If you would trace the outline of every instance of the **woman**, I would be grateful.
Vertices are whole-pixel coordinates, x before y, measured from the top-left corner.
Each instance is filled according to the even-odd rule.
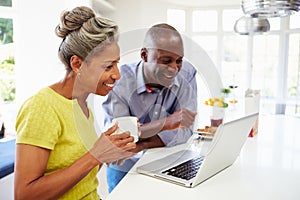
[[[106,95],[113,89],[114,82],[121,77],[117,67],[120,51],[117,42],[118,27],[115,23],[107,19],[96,17],[94,11],[87,7],[77,7],[72,10],[63,12],[60,25],[56,26],[56,34],[63,39],[58,54],[66,69],[65,77],[60,81],[48,87],[42,89],[23,104],[19,111],[16,124],[17,136],[15,172],[15,199],[99,199],[97,192],[98,183],[96,175],[102,163],[110,163],[120,159],[124,159],[134,155],[128,151],[137,147],[128,132],[116,135],[111,135],[117,129],[117,125],[113,126],[98,138],[93,125],[94,119],[86,101],[89,94]]]

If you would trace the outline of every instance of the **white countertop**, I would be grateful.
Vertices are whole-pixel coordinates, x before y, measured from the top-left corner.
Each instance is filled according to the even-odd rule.
[[[296,118],[279,115],[269,115],[267,116],[260,116],[258,134],[253,138],[248,138],[245,145],[242,150],[241,154],[233,165],[204,182],[194,188],[187,188],[139,174],[135,170],[137,166],[149,162],[150,160],[160,158],[189,144],[182,145],[170,148],[160,148],[148,150],[146,153],[106,199],[107,200],[118,200],[123,199],[127,200],[141,199],[145,200],[162,199],[170,199],[174,200],[179,199],[203,199],[218,200],[222,199],[265,200],[281,200],[285,199],[292,200],[300,200],[300,194],[300,118]]]

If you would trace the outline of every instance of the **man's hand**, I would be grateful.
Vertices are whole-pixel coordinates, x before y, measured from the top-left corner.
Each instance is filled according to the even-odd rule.
[[[191,126],[195,119],[195,117],[197,114],[197,112],[194,112],[189,110],[185,108],[183,108],[175,112],[171,115],[167,117],[165,123],[164,128],[166,130],[172,130],[180,128],[185,129],[189,128]]]
[[[171,115],[167,117],[144,124],[140,127],[140,138],[149,138],[165,130],[174,130],[180,128],[184,129],[188,129],[193,123],[198,112],[194,112],[189,110],[185,108],[182,108]]]

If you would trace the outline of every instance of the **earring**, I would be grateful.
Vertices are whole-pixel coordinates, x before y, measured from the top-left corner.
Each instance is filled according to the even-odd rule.
[[[79,70],[78,68],[75,72],[77,76],[80,76],[81,74],[80,68]]]

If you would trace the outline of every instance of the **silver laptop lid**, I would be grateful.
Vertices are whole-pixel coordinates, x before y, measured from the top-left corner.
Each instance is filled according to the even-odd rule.
[[[238,156],[241,150],[258,115],[257,113],[232,121],[225,123],[218,127],[217,131],[212,141],[208,150],[205,154],[205,159],[204,159],[196,176],[188,181],[183,179],[178,178],[161,173],[170,167],[199,155],[200,152],[194,152],[194,153],[189,150],[184,150],[176,152],[161,159],[155,160],[151,162],[138,167],[137,168],[138,172],[180,185],[188,187],[193,187],[197,185],[226,168],[234,163]]]
[[[254,113],[245,117],[234,120],[223,124],[218,127],[217,131],[213,139],[210,149],[207,153],[203,162],[195,178],[193,185],[196,185],[204,181],[217,173],[233,164],[239,155],[243,146],[245,143],[252,127],[255,122],[256,118],[258,117],[258,113]]]

